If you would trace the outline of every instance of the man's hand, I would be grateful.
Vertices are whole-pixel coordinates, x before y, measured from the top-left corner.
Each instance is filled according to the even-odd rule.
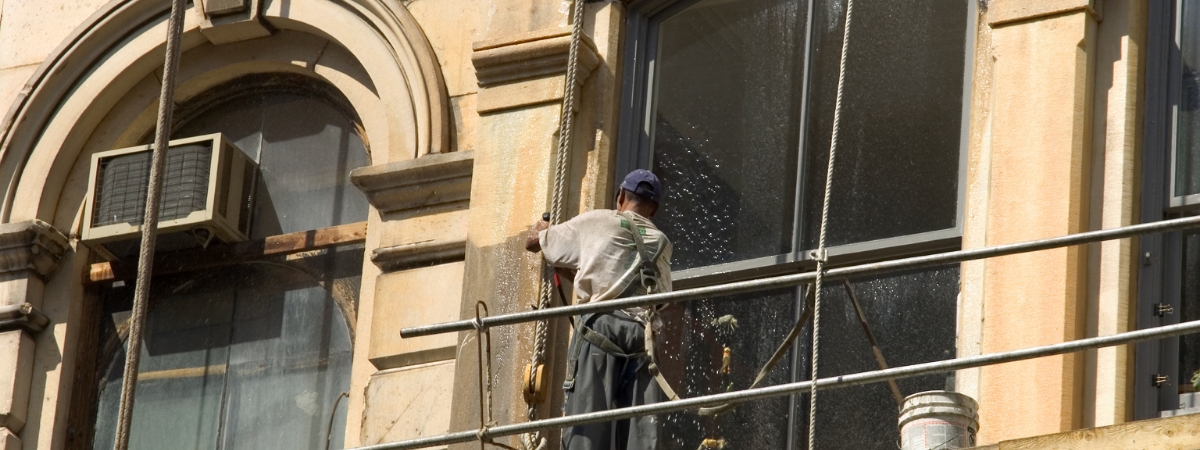
[[[545,218],[535,224],[526,242],[525,248],[531,252],[539,252],[541,248],[539,235],[540,231],[546,230],[549,226],[549,222]]]

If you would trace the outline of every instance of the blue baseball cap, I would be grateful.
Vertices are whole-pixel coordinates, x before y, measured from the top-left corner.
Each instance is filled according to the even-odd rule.
[[[632,192],[649,199],[659,204],[662,191],[661,183],[656,175],[649,171],[644,169],[638,169],[629,173],[621,184],[622,189]]]

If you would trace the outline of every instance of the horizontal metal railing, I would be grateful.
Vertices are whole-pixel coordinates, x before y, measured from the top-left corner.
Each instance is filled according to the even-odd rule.
[[[509,436],[543,430],[548,430],[623,419],[634,417],[683,411],[702,407],[810,392],[814,385],[810,380],[772,386],[624,408],[490,427],[482,429],[456,432],[443,435],[361,447],[348,450],[396,450],[421,448]],[[1200,332],[1200,320],[1178,324],[1116,334],[1006,352],[953,359],[819,379],[815,384],[821,390],[848,387],[971,368],[1113,346]]]
[[[459,443],[655,414],[661,414],[737,402],[809,392],[814,386],[812,380],[632,407],[497,426],[399,442],[360,447],[351,450],[397,450]],[[471,330],[485,330],[492,327],[584,314],[606,312],[627,308],[666,304],[794,286],[815,280],[815,272],[793,274],[614,300],[506,314],[402,329],[401,336],[406,338]],[[1200,332],[1200,320],[1180,324],[994,354],[982,355],[819,379],[815,384],[820,389],[840,388],[1003,363]],[[827,278],[840,279],[934,266],[1165,232],[1200,228],[1200,216],[1196,216],[1004,245],[898,259],[831,269],[824,273]]]
[[[792,286],[814,281],[816,272],[799,273],[635,297],[513,313],[480,318],[405,328],[400,331],[401,337],[406,338],[488,328],[546,319],[612,311],[633,307],[640,307],[688,301]],[[825,272],[826,279],[839,279],[954,263],[1130,237],[1148,234],[1189,229],[1200,227],[1200,216],[1182,218],[1011,244],[956,251],[830,269]]]

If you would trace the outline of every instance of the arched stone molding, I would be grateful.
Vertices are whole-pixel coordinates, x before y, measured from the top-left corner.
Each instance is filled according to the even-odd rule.
[[[278,30],[277,36],[214,47],[199,30],[203,18],[194,9],[188,12],[182,45],[184,53],[177,103],[229,79],[245,74],[278,71],[305,74],[329,83],[344,92],[367,126],[374,164],[397,161],[450,150],[449,105],[441,72],[430,44],[409,12],[395,0],[341,0],[294,2],[284,0],[264,2],[262,17]],[[101,9],[79,28],[37,69],[0,125],[0,179],[7,179],[0,222],[34,219],[54,220],[59,227],[70,227],[56,210],[69,174],[88,142],[106,140],[120,146],[146,126],[147,116],[151,127],[158,92],[166,25],[167,4],[141,0],[116,0]],[[287,58],[317,47],[316,58]],[[120,131],[120,136],[96,135]],[[204,60],[188,57],[206,54]],[[245,58],[250,53],[261,59]]]

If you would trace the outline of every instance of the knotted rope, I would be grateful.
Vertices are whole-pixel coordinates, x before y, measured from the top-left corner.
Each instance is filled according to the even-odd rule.
[[[555,154],[555,171],[551,197],[550,220],[551,225],[563,222],[566,184],[570,148],[572,143],[578,64],[578,53],[582,37],[584,0],[575,0],[572,17],[573,24],[569,49],[564,88],[564,96],[557,136],[557,150]],[[535,323],[534,338],[534,350],[531,356],[531,375],[536,373],[538,367],[544,363],[546,351],[548,322],[543,320]],[[540,432],[522,434],[521,440],[526,450],[540,450],[546,448],[547,442]],[[541,309],[549,307],[553,291],[552,282],[544,276],[540,288],[540,297],[536,308]],[[536,420],[538,404],[535,402],[528,405],[527,416],[529,420]],[[547,270],[543,264],[543,271]]]

